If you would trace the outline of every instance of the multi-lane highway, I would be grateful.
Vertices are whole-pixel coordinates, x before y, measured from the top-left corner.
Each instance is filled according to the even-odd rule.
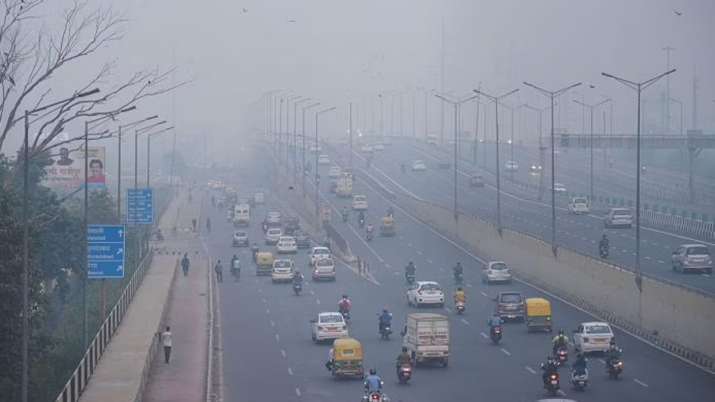
[[[273,285],[268,277],[255,277],[248,249],[231,249],[232,225],[225,220],[225,211],[207,206],[204,214],[215,222],[213,232],[206,234],[210,256],[227,261],[235,253],[240,254],[244,269],[239,282],[234,282],[227,272],[219,288],[225,393],[225,401],[358,401],[363,394],[360,381],[335,381],[324,368],[330,346],[311,343],[308,321],[321,311],[335,311],[339,295],[346,293],[354,300],[350,334],[362,342],[366,353],[366,367],[375,367],[384,378],[386,391],[394,401],[447,401],[451,400],[534,401],[544,398],[539,369],[550,349],[550,334],[528,333],[523,323],[506,324],[503,343],[496,347],[485,338],[487,320],[494,308],[491,298],[500,289],[518,290],[527,296],[541,296],[552,300],[556,327],[570,330],[583,321],[594,320],[589,315],[523,283],[495,286],[481,285],[479,278],[481,258],[468,253],[395,206],[398,235],[393,238],[377,237],[368,244],[356,226],[354,215],[348,225],[335,218],[334,225],[347,241],[355,254],[368,261],[374,282],[360,277],[344,264],[338,263],[338,277],[335,283],[307,283],[301,296],[294,296],[289,285]],[[417,265],[418,279],[440,281],[450,299],[454,289],[450,267],[460,260],[466,267],[467,310],[465,316],[457,316],[450,310],[451,302],[441,311],[450,317],[452,331],[450,364],[448,368],[419,367],[412,382],[405,386],[397,384],[394,371],[394,360],[400,349],[399,335],[382,342],[377,335],[377,313],[386,306],[394,315],[394,326],[400,328],[408,312],[416,311],[405,303],[403,268],[410,259]],[[578,393],[564,383],[563,390],[567,398],[583,401],[645,400],[654,401],[704,401],[711,400],[715,387],[712,376],[672,356],[657,350],[618,330],[616,337],[624,350],[625,374],[619,381],[608,380],[600,357],[594,356],[589,361],[592,383],[585,393]],[[244,195],[256,187],[268,187],[268,179],[275,171],[264,147],[243,155],[230,178]],[[286,209],[291,201],[268,196],[268,205],[254,208],[250,230],[251,241],[257,241],[263,249],[260,222],[268,209]],[[369,197],[368,221],[375,223],[391,204],[363,183],[356,183],[356,190]],[[294,257],[297,266],[307,274],[306,251],[300,251]],[[325,193],[326,199],[337,209],[348,202]],[[405,179],[400,181],[407,185],[425,178]],[[378,165],[386,170],[390,163],[383,160]],[[397,155],[409,149],[391,150]]]
[[[440,152],[418,144],[395,141],[383,151],[375,152],[369,172],[389,187],[404,189],[419,197],[451,208],[453,204],[453,169],[438,169],[437,162],[446,158]],[[635,229],[604,229],[602,211],[595,211],[591,214],[575,216],[568,214],[564,200],[560,200],[557,212],[557,244],[594,256],[598,254],[598,241],[604,232],[610,239],[610,261],[625,267],[634,267],[635,253]],[[649,275],[685,285],[715,294],[715,280],[708,274],[684,274],[673,272],[671,268],[671,254],[680,244],[700,242],[694,239],[657,229],[645,228],[641,232],[641,269]],[[503,175],[502,200],[502,226],[530,234],[551,241],[551,217],[550,192],[546,192],[543,201],[535,200],[533,192],[529,195],[508,183],[508,175]],[[470,188],[468,178],[475,169],[460,165],[459,178],[459,209],[496,223],[496,188],[489,175],[478,169],[476,171],[484,174],[487,184],[484,188]],[[413,172],[410,168],[412,161],[418,159],[425,160],[428,166],[427,171]],[[362,154],[356,151],[354,160],[364,169],[366,164]],[[347,160],[348,147],[341,145],[337,147],[343,160]],[[404,162],[408,170],[402,174],[400,164]]]

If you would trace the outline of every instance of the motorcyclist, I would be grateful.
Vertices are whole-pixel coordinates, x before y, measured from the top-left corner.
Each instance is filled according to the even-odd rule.
[[[609,240],[605,232],[599,242],[599,250],[600,254],[608,254],[609,246]]]
[[[494,328],[502,325],[504,321],[503,320],[497,312],[494,312],[492,316],[488,320],[488,325],[490,328],[490,330]]]
[[[457,287],[457,288],[454,295],[454,300],[455,304],[461,303],[465,304],[466,302],[466,295],[462,287]]]
[[[554,355],[555,356],[559,348],[564,347],[564,348],[568,348],[569,342],[568,337],[565,336],[564,331],[565,330],[561,329],[556,337],[553,338],[552,342],[553,346],[552,351]]]
[[[374,228],[372,224],[367,224],[366,229],[366,236],[369,236],[373,234],[373,232]]]
[[[382,388],[383,382],[376,372],[376,369],[373,368],[369,370],[369,374],[366,378],[364,382],[365,389],[367,393],[375,392],[382,393]]]
[[[583,353],[578,353],[576,359],[572,365],[572,369],[576,375],[582,375],[586,373],[587,365],[587,361]]]
[[[398,378],[399,376],[399,372],[400,368],[404,365],[412,365],[412,360],[407,348],[406,347],[402,347],[402,349],[401,353],[397,356],[396,363],[396,367]]]
[[[343,222],[347,222],[349,213],[347,206],[344,206],[341,211],[342,218]]]
[[[254,263],[257,262],[257,255],[259,251],[259,248],[256,242],[255,244],[255,241],[251,247],[252,256]]]
[[[300,271],[296,270],[293,275],[293,280],[292,278],[293,285],[301,285],[301,287],[304,280],[303,274]]]
[[[547,356],[546,362],[541,364],[541,368],[543,372],[542,377],[542,381],[546,384],[550,375],[558,372],[558,367],[555,361],[552,356]]]
[[[387,308],[384,308],[379,316],[379,327],[378,329],[380,334],[381,334],[384,328],[387,327],[391,326],[392,315],[393,314],[389,312]]]
[[[365,219],[365,215],[364,211],[360,211],[358,215],[358,219],[359,225],[362,227],[364,225]]]
[[[351,307],[351,302],[348,297],[348,296],[344,294],[338,304],[339,310],[340,313],[344,315],[349,314]]]
[[[240,261],[237,255],[235,254],[234,254],[231,260],[231,271],[234,276],[238,276],[240,273]]]
[[[392,207],[393,206],[389,206],[386,213],[386,216],[391,217],[395,216],[394,215],[394,211]]]
[[[612,361],[616,360],[620,360],[622,352],[623,351],[619,348],[618,348],[616,344],[615,339],[612,338],[609,345],[609,349],[607,350],[605,354],[607,365],[610,365]]]
[[[405,276],[415,276],[416,271],[416,267],[415,265],[411,260],[405,268]]]
[[[453,276],[454,274],[455,279],[460,278],[462,278],[463,274],[463,266],[462,268],[461,262],[457,262],[457,263],[453,268]]]

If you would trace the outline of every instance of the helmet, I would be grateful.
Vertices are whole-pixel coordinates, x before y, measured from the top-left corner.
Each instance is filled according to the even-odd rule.
[[[457,291],[463,291],[463,288],[461,287],[457,287]]]
[[[408,351],[407,347],[402,346],[404,347],[402,347],[402,352],[405,353]]]
[[[376,369],[372,368],[371,368],[369,372],[370,372],[370,375],[376,375]]]
[[[411,261],[409,261],[408,265],[413,265],[415,264]]]
[[[565,330],[561,329],[559,331],[559,336],[563,336],[564,335],[564,331]]]
[[[342,297],[343,299],[347,299],[349,297],[345,294],[343,294]]]
[[[457,266],[461,266],[461,262],[457,262],[456,264]]]
[[[388,309],[387,308],[383,308],[383,313],[388,313]]]

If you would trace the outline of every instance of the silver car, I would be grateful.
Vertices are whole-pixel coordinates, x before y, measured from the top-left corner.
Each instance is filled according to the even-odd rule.
[[[608,213],[604,219],[604,225],[606,228],[619,227],[632,228],[633,218],[631,210],[627,208],[611,208]]]
[[[684,273],[687,271],[694,271],[712,274],[713,262],[708,247],[700,244],[686,244],[678,247],[672,254],[672,269],[675,271],[680,271]]]
[[[489,261],[482,272],[482,283],[490,284],[491,283],[507,283],[512,281],[512,276],[509,269],[505,263],[501,261]]]

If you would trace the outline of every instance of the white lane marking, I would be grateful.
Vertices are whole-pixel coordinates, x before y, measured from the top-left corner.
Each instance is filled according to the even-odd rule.
[[[648,388],[648,384],[645,383],[636,378],[632,379],[638,384],[645,388]]]
[[[286,351],[284,349],[280,349],[282,350],[280,351],[283,358],[286,358],[287,356]]]
[[[507,350],[503,348],[501,348],[501,350],[505,355],[510,356],[511,356],[511,353]]]
[[[262,301],[264,304],[268,302],[267,301],[264,297],[262,300]]]
[[[488,335],[486,333],[482,332],[480,332],[480,335],[485,339],[489,338],[488,337]]]
[[[279,334],[275,334],[275,336],[276,342],[280,342],[280,338]]]
[[[470,283],[467,283],[466,285],[467,287],[471,288],[474,286]]]
[[[557,393],[558,394],[561,396],[565,397],[567,394],[562,390],[558,390]]]
[[[605,365],[606,363],[607,362],[603,359],[598,359],[598,361],[599,361],[603,364]]]
[[[391,269],[391,266],[388,262],[387,264],[386,262],[385,267],[389,269],[390,267]]]
[[[463,323],[466,325],[470,325],[469,321],[465,320],[467,319],[462,318],[461,321]]]
[[[295,391],[296,395],[299,397],[301,397],[301,392],[299,388],[297,387],[296,386]]]
[[[537,372],[532,368],[528,366],[524,366],[526,367],[524,368],[532,374],[536,374]]]
[[[289,367],[288,370],[289,375],[291,375],[292,377],[293,373],[292,368]]]
[[[409,243],[408,241],[407,246],[409,247],[413,247],[412,243]]]
[[[647,260],[651,260],[651,258],[652,257],[648,256],[643,257]]]
[[[663,260],[657,260],[658,263],[663,264],[666,262]]]
[[[426,263],[433,264],[433,261],[430,259],[425,260],[428,262]]]
[[[312,290],[311,290],[308,292],[312,295],[315,295],[315,292]]]
[[[487,295],[484,291],[479,292],[481,293],[481,295],[485,296],[483,297],[488,297],[488,293]]]
[[[316,299],[316,304],[320,305],[321,304],[320,299]]]
[[[270,314],[270,309],[267,308],[266,310],[266,314]]]
[[[418,250],[416,251],[418,255],[423,255],[423,252],[420,250]]]

